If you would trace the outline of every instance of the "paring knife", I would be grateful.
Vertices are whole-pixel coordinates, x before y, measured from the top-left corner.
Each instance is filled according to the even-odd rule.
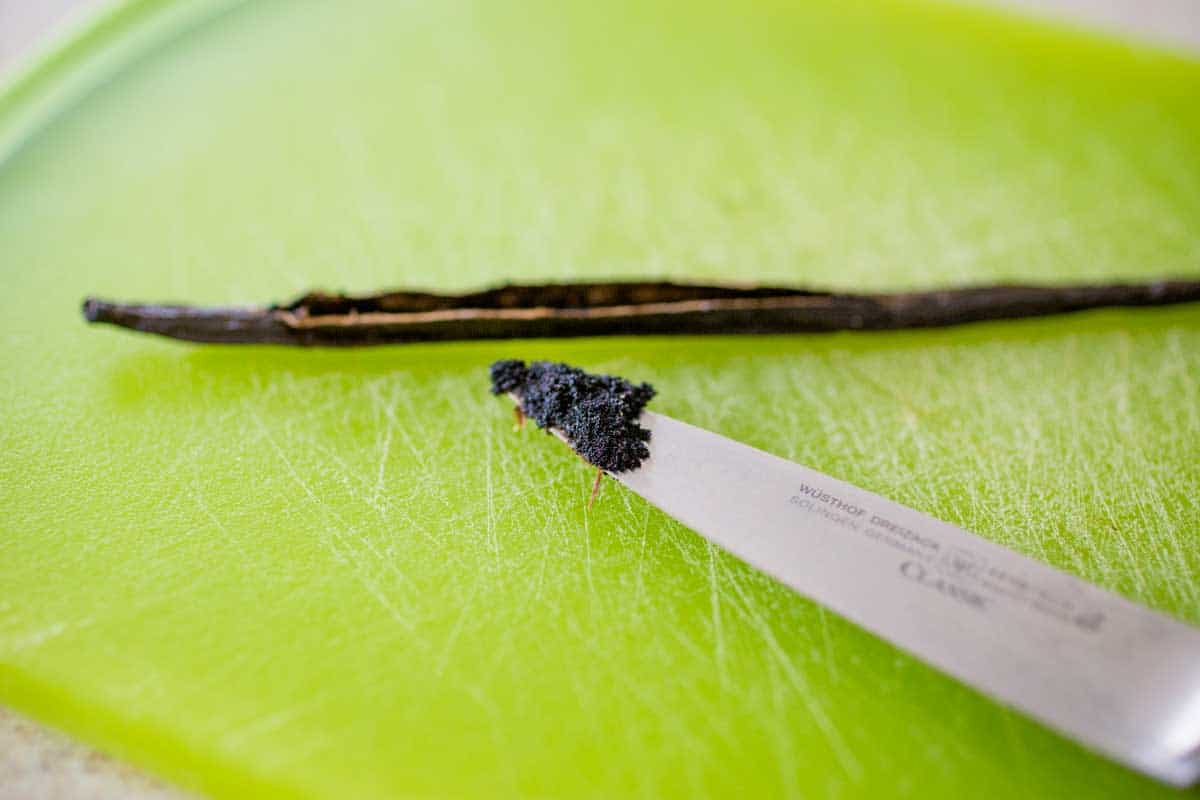
[[[657,413],[642,412],[639,423],[651,432],[649,458],[633,471],[610,473],[617,480],[720,547],[927,663],[1090,748],[1167,783],[1185,787],[1200,778],[1200,630],[937,519],[811,469]]]

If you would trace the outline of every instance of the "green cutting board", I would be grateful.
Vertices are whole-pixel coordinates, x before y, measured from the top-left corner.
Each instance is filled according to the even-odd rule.
[[[84,325],[77,308],[84,295],[207,303],[280,301],[311,287],[358,291],[405,285],[453,290],[507,281],[659,277],[881,289],[1010,281],[1095,281],[1200,274],[1200,63],[977,11],[912,4],[437,2],[126,3],[24,74],[0,99],[0,700],[184,785],[225,797],[700,796],[755,797],[1160,797],[1172,792],[1088,753],[953,682],[733,559],[611,482],[588,514],[589,470],[549,436],[513,432],[509,407],[488,395],[486,366],[497,357],[554,358],[656,384],[655,408],[879,492],[1194,623],[1200,615],[1200,307],[1128,310],[914,333],[475,343],[336,352],[190,346]]]

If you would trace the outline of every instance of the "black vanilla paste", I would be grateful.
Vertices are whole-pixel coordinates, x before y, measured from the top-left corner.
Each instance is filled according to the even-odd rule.
[[[592,374],[566,364],[542,361],[501,360],[491,365],[492,394],[511,394],[516,398],[521,411],[541,428],[558,432],[581,457],[602,470],[613,473],[635,470],[649,455],[650,431],[639,424],[639,415],[656,392],[649,383],[635,384],[619,377]]]

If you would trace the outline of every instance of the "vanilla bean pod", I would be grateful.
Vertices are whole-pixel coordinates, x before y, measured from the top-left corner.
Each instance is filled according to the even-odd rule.
[[[653,282],[510,285],[474,293],[452,294],[400,291],[367,296],[310,293],[288,304],[259,308],[215,307],[117,303],[89,297],[82,306],[86,320],[189,341],[231,344],[276,344],[306,346],[358,346],[430,341],[648,334],[762,334],[939,327],[982,321],[1040,316],[1116,306],[1156,306],[1200,301],[1200,280],[1163,280],[1145,283],[1063,286],[998,285],[929,291],[853,294],[778,287],[711,286]]]

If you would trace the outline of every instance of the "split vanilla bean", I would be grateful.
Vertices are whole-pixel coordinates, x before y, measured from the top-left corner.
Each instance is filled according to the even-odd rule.
[[[1157,306],[1200,301],[1200,280],[1162,280],[1145,283],[1062,286],[999,285],[929,291],[854,294],[779,287],[708,286],[662,282],[635,282],[511,285],[462,295],[399,291],[361,297],[313,292],[285,305],[251,308],[117,303],[89,297],[82,306],[85,319],[183,340],[227,344],[274,344],[304,346],[361,346],[436,341],[650,334],[768,334],[940,327],[983,321],[1041,316],[1117,306]]]

